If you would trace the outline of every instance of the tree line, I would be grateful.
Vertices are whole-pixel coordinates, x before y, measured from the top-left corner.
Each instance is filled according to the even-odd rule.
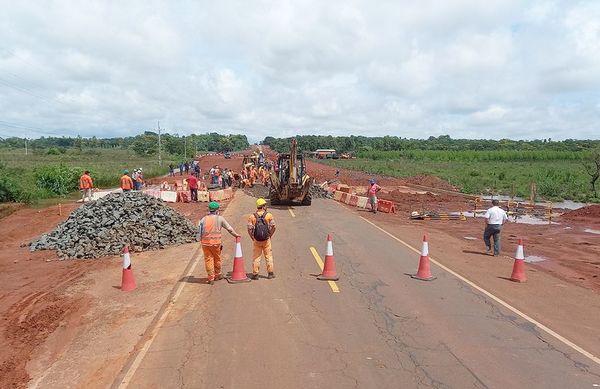
[[[350,152],[354,153],[376,151],[428,150],[465,151],[494,151],[498,150],[529,151],[543,150],[554,151],[568,151],[572,152],[587,151],[600,147],[600,140],[582,140],[568,139],[561,141],[554,141],[550,138],[546,139],[526,140],[517,140],[503,139],[499,140],[479,139],[453,139],[448,135],[443,135],[436,137],[431,136],[426,139],[414,139],[395,136],[372,137],[360,136],[300,135],[296,137],[300,151],[314,151],[318,149],[334,149],[339,153]],[[262,143],[269,146],[278,153],[288,151],[291,138],[282,138],[266,137]]]
[[[54,149],[58,152],[63,152],[67,149],[77,149],[112,148],[131,149],[141,156],[158,154],[158,132],[147,131],[141,134],[130,137],[99,138],[95,137],[85,138],[80,136],[74,137],[43,137],[35,139],[27,139],[18,137],[0,138],[0,148],[7,148],[11,149],[24,148],[26,142],[28,148],[33,150],[46,149]],[[216,133],[182,135],[165,133],[161,135],[161,150],[172,155],[185,155],[191,155],[199,151],[211,151],[216,152],[242,150],[248,148],[249,144],[246,135],[237,134],[233,135],[223,135]]]

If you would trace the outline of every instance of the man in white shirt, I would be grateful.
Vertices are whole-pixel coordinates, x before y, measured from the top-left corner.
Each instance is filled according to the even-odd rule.
[[[498,256],[500,252],[501,227],[508,218],[506,212],[498,206],[500,201],[494,199],[492,202],[492,207],[487,210],[485,214],[486,226],[483,238],[488,253],[491,253],[491,243],[490,238],[493,237],[494,242],[493,249],[493,255]]]

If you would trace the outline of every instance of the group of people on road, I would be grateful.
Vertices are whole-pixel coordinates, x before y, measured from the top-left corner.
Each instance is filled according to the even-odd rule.
[[[223,169],[220,168],[219,165],[214,165],[209,171],[209,175],[210,183],[214,185],[218,185],[224,189],[231,187],[233,184],[234,179],[234,175],[233,171],[227,168]]]
[[[190,161],[192,162],[184,161],[180,162],[178,166],[178,171],[180,176],[192,174],[199,179],[201,174],[201,168],[199,162],[195,160]],[[171,163],[169,166],[169,177],[175,177],[175,170],[176,166]]]
[[[264,186],[268,186],[270,177],[268,168],[265,166],[260,166],[258,169],[253,165],[243,169],[240,175],[240,187],[254,187],[257,181],[260,181]]]
[[[139,169],[134,169],[133,173],[129,176],[129,170],[125,169],[120,179],[120,187],[123,192],[128,192],[134,190],[138,191],[142,190],[144,183],[143,176],[143,172],[142,168],[137,168]]]
[[[208,214],[198,222],[198,239],[201,243],[207,276],[207,283],[211,284],[223,278],[222,271],[222,229],[227,230],[233,237],[240,237],[223,216],[219,215],[220,204],[213,201],[208,204]],[[259,280],[261,257],[265,258],[267,273],[267,279],[275,279],[271,239],[275,232],[276,228],[273,216],[267,209],[267,201],[261,197],[256,202],[256,211],[247,219],[247,231],[250,238],[253,242],[253,257],[251,279]]]

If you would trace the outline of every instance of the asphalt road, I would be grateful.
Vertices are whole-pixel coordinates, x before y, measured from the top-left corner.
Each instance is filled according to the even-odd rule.
[[[221,280],[212,286],[202,283],[205,275],[201,256],[192,277],[183,277],[177,287],[177,300],[166,311],[147,347],[135,354],[114,387],[149,388],[406,388],[420,387],[461,388],[592,388],[600,383],[600,366],[588,359],[439,268],[431,266],[438,279],[432,282],[414,280],[405,274],[417,271],[418,255],[384,233],[332,201],[314,199],[313,206],[271,209],[279,226],[273,241],[276,279],[233,285]],[[245,232],[245,216],[254,210],[254,199],[238,192],[225,216],[243,235],[243,249],[247,272],[251,270],[251,243]],[[335,294],[329,283],[314,279],[320,269],[309,248],[314,247],[324,259],[327,233],[331,233],[340,280],[335,285],[340,290]],[[227,238],[225,270],[231,270],[233,241]],[[444,247],[437,247],[431,238],[430,255],[442,256]],[[263,261],[260,273],[267,275]],[[421,242],[409,242],[419,248]]]

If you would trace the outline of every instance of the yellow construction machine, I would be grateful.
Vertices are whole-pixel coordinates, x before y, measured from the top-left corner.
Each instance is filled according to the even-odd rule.
[[[291,142],[289,153],[279,154],[276,163],[273,167],[270,172],[271,185],[270,190],[270,199],[272,205],[290,203],[294,203],[302,205],[311,205],[311,198],[310,189],[313,183],[314,179],[306,173],[306,167],[304,157],[297,149],[297,141],[294,137]]]

